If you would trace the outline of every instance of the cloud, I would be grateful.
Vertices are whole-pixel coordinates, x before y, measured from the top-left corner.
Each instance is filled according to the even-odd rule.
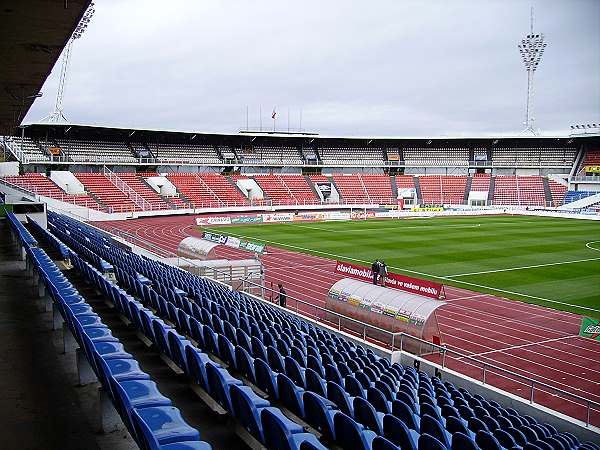
[[[280,112],[277,126],[287,130],[287,112],[289,108],[292,128],[298,127],[301,109],[304,129],[335,135],[427,135],[517,133],[523,128],[526,78],[516,45],[529,28],[529,2],[519,0],[465,1],[328,0],[308,0],[301,2],[265,0],[174,0],[166,3],[158,0],[107,0],[96,4],[96,13],[84,36],[75,42],[64,102],[65,114],[71,122],[119,126],[233,132],[246,125],[245,110],[248,105],[251,125],[259,125],[258,110],[262,105],[264,127],[272,126],[269,113],[275,104]],[[535,79],[535,123],[543,130],[568,130],[570,123],[598,121],[600,114],[600,28],[596,19],[600,14],[600,2],[593,0],[536,0],[536,29],[545,33],[549,44]],[[37,122],[52,110],[60,71],[60,61],[43,87],[44,96],[36,101],[25,121]]]

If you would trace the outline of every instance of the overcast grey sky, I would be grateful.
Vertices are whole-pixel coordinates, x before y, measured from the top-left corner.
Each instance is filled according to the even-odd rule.
[[[277,105],[277,127],[287,130],[287,112],[290,108],[291,128],[298,128],[300,108],[303,112],[302,128],[328,135],[371,135],[396,136],[518,134],[523,128],[526,86],[526,75],[516,45],[529,29],[529,6],[535,6],[535,31],[545,33],[548,45],[535,79],[535,122],[544,134],[567,133],[570,124],[600,122],[600,0],[402,0],[169,0],[96,0],[96,13],[84,36],[75,42],[64,101],[65,114],[70,122],[114,126],[205,131],[236,132],[245,125],[245,111],[248,104],[251,127],[258,127],[261,104],[264,128],[272,127],[271,110]],[[43,97],[36,101],[25,122],[38,122],[53,109],[60,70],[60,59],[43,88]]]

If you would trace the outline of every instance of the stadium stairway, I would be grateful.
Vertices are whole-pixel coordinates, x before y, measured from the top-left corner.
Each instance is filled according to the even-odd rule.
[[[488,205],[492,205],[494,196],[495,188],[495,176],[492,175],[490,178],[489,185],[488,196],[487,201]]]
[[[470,176],[468,176],[466,181],[464,194],[463,201],[464,204],[467,205],[471,189],[472,181],[472,177]]]
[[[304,175],[304,179],[305,179],[313,194],[316,199],[320,199],[321,197],[317,191],[315,184],[308,175]]]
[[[415,176],[414,179],[414,183],[417,199],[417,203],[421,204],[423,202],[423,198],[421,190],[419,177]]]
[[[340,201],[340,202],[344,202],[345,200],[342,193],[337,185],[333,176],[327,176],[328,179],[331,184],[332,187],[334,187],[338,194]],[[316,150],[315,148],[315,152],[316,154]]]
[[[543,177],[542,180],[544,192],[544,196],[546,204],[546,205],[553,206],[553,198],[549,183],[549,181],[547,177]]]
[[[395,199],[397,199],[398,195],[398,188],[395,176],[390,176],[391,187],[392,193],[392,197]],[[387,151],[386,154],[387,156]]]

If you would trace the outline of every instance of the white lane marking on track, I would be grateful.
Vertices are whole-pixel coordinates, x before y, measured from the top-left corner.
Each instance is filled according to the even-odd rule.
[[[590,258],[577,260],[557,262],[541,264],[509,268],[501,269],[497,269],[475,272],[466,273],[451,275],[446,275],[445,278],[453,278],[467,276],[483,274],[503,272],[543,267],[559,265],[578,263],[592,261],[596,260],[600,260],[600,256],[595,258]]]
[[[550,303],[559,304],[576,308],[583,310],[596,312],[600,313],[600,309],[596,309],[588,307],[551,299],[492,287],[450,278],[398,267],[389,266],[389,268],[405,272],[433,278],[440,280],[448,281],[504,293],[539,300]],[[255,237],[242,235],[237,233],[228,233],[229,235],[245,239],[253,239],[262,242],[282,247],[294,248],[302,251],[311,252],[339,259],[341,258],[366,264],[371,264],[369,261],[331,253],[316,250],[294,245],[282,243]]]
[[[454,298],[448,299],[444,299],[445,302],[453,302],[459,300],[464,300],[471,299],[488,296],[488,294],[478,294],[474,295],[468,296]]]
[[[467,356],[474,357],[478,357],[500,352],[505,352],[513,350],[537,345],[541,345],[546,343],[558,341],[571,338],[577,337],[579,335],[569,335],[561,337],[557,338],[554,338],[536,342],[530,342],[526,344],[512,346],[504,348],[497,349],[484,352],[471,354]],[[459,360],[463,358],[457,358]]]

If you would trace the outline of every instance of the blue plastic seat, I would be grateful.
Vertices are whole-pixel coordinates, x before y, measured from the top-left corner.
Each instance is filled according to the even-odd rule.
[[[296,360],[289,356],[285,356],[284,359],[284,367],[286,375],[290,378],[299,386],[303,388],[306,386],[305,374],[305,370],[300,366]]]
[[[260,358],[254,358],[254,365],[256,380],[256,385],[263,391],[272,399],[278,399],[277,376],[273,372],[267,363]]]
[[[265,444],[269,449],[286,450],[300,450],[303,443],[308,442],[312,448],[325,449],[318,441],[314,435],[310,433],[305,433],[303,428],[299,425],[293,422],[283,415],[279,409],[270,407],[261,409],[261,421],[264,433],[265,440]]]
[[[417,450],[419,434],[414,430],[409,428],[398,418],[390,414],[388,414],[383,417],[383,435],[389,440],[400,447],[401,449],[412,450]]]
[[[421,429],[420,430],[421,434],[428,434],[432,436],[438,440],[446,447],[450,447],[451,436],[445,429],[443,425],[436,419],[426,414],[420,418],[421,420],[420,425]]]
[[[305,414],[304,419],[308,424],[322,434],[327,439],[335,440],[334,423],[334,416],[339,410],[335,404],[329,400],[313,392],[305,391],[303,395],[304,411]]]
[[[264,345],[256,336],[252,336],[251,340],[252,348],[252,355],[255,359],[259,358],[266,362],[268,361],[267,349]]]
[[[400,450],[400,447],[399,447],[387,439],[381,436],[376,436],[373,441],[372,444],[372,450]]]
[[[235,352],[236,370],[253,383],[256,384],[256,381],[254,369],[254,360],[247,350],[239,345],[235,347]]]
[[[268,361],[269,365],[274,372],[278,372],[285,373],[284,363],[283,359],[281,355],[276,348],[272,346],[267,346],[267,353]]]
[[[341,386],[333,382],[329,381],[327,384],[327,398],[337,405],[341,412],[353,418],[354,414],[352,403],[352,400]]]
[[[155,450],[166,444],[188,441],[199,441],[200,435],[198,431],[187,424],[183,419],[180,412],[177,408],[170,406],[163,406],[161,407],[152,407],[140,409],[133,409],[132,414],[134,426],[140,447],[145,450]]]
[[[383,435],[383,420],[384,414],[376,411],[374,407],[365,399],[361,397],[354,397],[353,403],[354,413],[354,419],[361,424],[367,429],[373,431],[379,435]]]
[[[307,368],[311,369],[317,373],[321,378],[325,378],[325,370],[320,361],[313,355],[309,354],[307,357]]]
[[[508,448],[516,447],[518,445],[517,444],[514,438],[506,431],[502,429],[498,429],[493,431],[494,436],[503,447]]]
[[[367,399],[374,407],[377,411],[386,414],[390,413],[392,410],[392,404],[388,400],[385,395],[381,390],[374,386],[367,389]]]
[[[395,400],[392,404],[392,415],[400,419],[407,427],[416,431],[420,433],[420,419],[411,409],[408,405],[403,402],[399,400]]]
[[[354,376],[350,375],[345,377],[345,388],[349,395],[355,397],[359,397],[366,398],[366,391],[362,387],[359,381],[354,377]]]
[[[334,416],[334,426],[336,441],[343,449],[371,450],[372,442],[376,435],[373,431],[367,430],[353,419],[341,411]]]
[[[474,439],[475,433],[474,433],[468,429],[464,421],[454,416],[451,416],[446,419],[445,428],[449,433],[454,434],[459,432],[464,434],[470,438]]]
[[[226,369],[210,364],[206,364],[206,372],[208,384],[208,391],[213,398],[227,411],[230,412],[231,410],[230,387],[232,384],[243,385],[241,381],[231,376]]]
[[[262,443],[265,443],[260,413],[263,408],[271,406],[267,400],[263,399],[255,394],[250,387],[232,384],[230,387],[230,393],[232,408],[232,415],[239,421],[243,428]]]
[[[475,441],[481,449],[490,450],[503,450],[502,445],[498,441],[493,434],[487,431],[480,431],[476,433]]]
[[[204,324],[203,329],[203,334],[204,344],[206,347],[206,351],[214,355],[219,355],[218,346],[218,339],[217,335],[209,325]]]
[[[308,368],[305,372],[306,386],[306,390],[314,392],[323,397],[326,397],[326,383],[323,379],[317,372],[312,369]]]
[[[304,417],[304,406],[302,397],[303,397],[304,390],[296,385],[289,377],[282,373],[277,375],[278,397],[286,407],[295,414],[302,418]]]
[[[520,446],[524,446],[528,441],[527,437],[521,431],[516,428],[512,427],[509,427],[504,430],[507,432],[511,435],[519,447]]]
[[[445,445],[437,439],[429,434],[425,433],[420,435],[418,443],[418,450],[448,450],[448,446]]]
[[[217,365],[207,355],[191,345],[186,347],[186,359],[188,366],[188,375],[194,383],[199,385],[204,390],[208,391],[208,381],[206,373],[206,365]]]
[[[480,450],[479,446],[475,442],[472,437],[468,435],[461,432],[455,432],[452,437],[451,450]]]
[[[231,341],[227,337],[223,335],[218,335],[218,354],[219,358],[225,362],[229,366],[235,368],[237,365],[235,355],[235,348]]]
[[[190,341],[183,336],[179,334],[174,330],[169,330],[167,333],[167,337],[169,349],[168,355],[173,362],[180,368],[185,372],[187,372],[186,347],[192,345]]]
[[[126,352],[122,344],[118,342],[98,341],[92,343],[95,350],[102,358],[106,360],[111,359],[133,359],[133,357],[130,353]]]
[[[476,417],[473,417],[468,419],[468,425],[469,430],[476,434],[477,432],[481,430],[485,431],[489,431],[488,427],[487,426],[483,421]],[[535,435],[536,440],[537,436],[533,430],[529,430]]]

